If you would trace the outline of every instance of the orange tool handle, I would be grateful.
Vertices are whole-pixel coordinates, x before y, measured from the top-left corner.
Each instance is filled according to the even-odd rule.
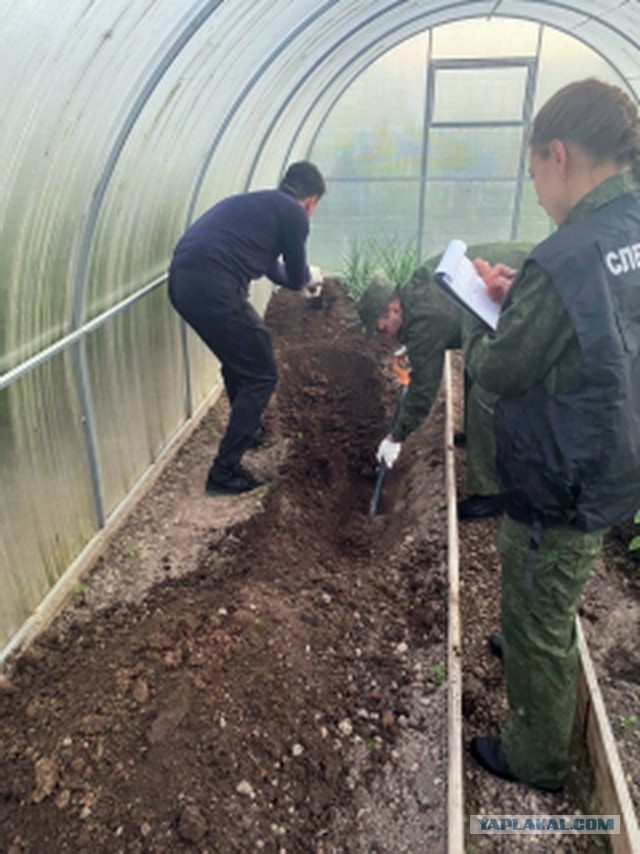
[[[394,372],[401,386],[406,387],[410,384],[410,366],[408,357],[406,351],[406,347],[401,350],[395,353],[394,356],[392,366]]]

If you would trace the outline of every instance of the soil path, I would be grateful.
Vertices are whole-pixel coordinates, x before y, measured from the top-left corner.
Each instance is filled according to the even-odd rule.
[[[204,852],[443,851],[445,781],[445,514],[442,477],[442,414],[439,407],[407,447],[402,461],[387,478],[377,518],[366,518],[375,476],[373,451],[385,429],[394,394],[385,348],[365,346],[341,288],[328,282],[320,307],[280,290],[267,312],[281,378],[267,415],[268,446],[247,456],[246,465],[270,478],[267,486],[248,496],[211,499],[202,493],[205,473],[226,416],[225,403],[219,403],[134,512],[52,629],[20,659],[0,692],[0,850],[8,852]]]
[[[405,444],[398,464],[387,476],[377,518],[366,518],[375,478],[373,451],[385,431],[395,396],[388,349],[363,342],[350,304],[338,284],[329,282],[317,305],[281,289],[273,298],[267,313],[281,378],[267,414],[268,445],[246,456],[247,466],[268,478],[267,487],[245,496],[212,499],[202,493],[206,471],[228,414],[221,399],[126,522],[51,629],[0,680],[0,851],[8,854],[78,852],[272,852],[279,854],[414,854],[446,850],[446,514],[443,477],[443,411],[439,401],[423,426]],[[614,536],[586,592],[583,615],[608,697],[635,798],[640,777],[638,573]],[[504,712],[504,685],[499,666],[486,653],[486,636],[496,628],[499,578],[494,521],[461,527],[465,674],[465,737],[496,730]],[[550,796],[492,779],[466,760],[467,811],[508,814],[560,814],[580,810],[579,777],[563,795]],[[509,851],[595,850],[593,838],[504,840],[473,837],[474,850]],[[462,485],[464,453],[458,452]]]

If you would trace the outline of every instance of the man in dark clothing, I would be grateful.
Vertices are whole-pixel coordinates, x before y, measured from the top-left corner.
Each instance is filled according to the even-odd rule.
[[[304,161],[291,164],[277,189],[251,192],[225,198],[206,212],[187,230],[175,248],[169,272],[169,295],[173,306],[219,359],[225,388],[231,407],[229,422],[207,477],[206,490],[209,494],[235,494],[252,490],[263,483],[240,465],[242,454],[261,438],[261,418],[276,384],[277,376],[269,332],[248,299],[250,281],[266,275],[275,284],[311,295],[319,288],[320,272],[311,272],[306,261],[305,243],[309,232],[309,219],[325,190],[324,178],[314,164]]]

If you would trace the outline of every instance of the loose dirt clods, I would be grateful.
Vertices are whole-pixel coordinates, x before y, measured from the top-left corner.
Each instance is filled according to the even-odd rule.
[[[363,342],[348,301],[337,283],[327,282],[319,309],[281,289],[267,311],[281,379],[267,414],[267,447],[246,456],[246,465],[269,479],[267,486],[249,495],[219,499],[203,495],[205,474],[225,420],[226,404],[221,400],[137,508],[57,622],[0,680],[0,850],[10,852],[224,852],[266,851],[281,854],[413,854],[446,851],[446,517],[443,464],[443,413],[439,402],[424,425],[405,444],[399,461],[385,481],[378,517],[366,518],[375,478],[374,450],[386,429],[395,394],[390,368],[391,354],[380,345]],[[501,676],[481,647],[497,616],[489,606],[464,641],[472,666],[465,689],[468,719],[474,731],[491,726],[504,696]],[[471,528],[462,558],[468,570],[466,595],[472,603],[496,601],[495,551],[491,529]],[[469,807],[524,813],[549,807],[517,786],[508,787],[466,766]],[[587,616],[597,625],[607,620],[604,594],[586,601]]]
[[[222,400],[137,509],[59,621],[15,667],[10,690],[0,692],[0,848],[18,851],[279,851],[392,851],[443,850],[442,821],[446,764],[444,686],[429,679],[431,669],[444,661],[445,608],[444,512],[440,410],[407,447],[405,462],[387,480],[378,518],[366,519],[375,473],[374,450],[385,427],[394,392],[388,372],[389,353],[363,343],[340,287],[328,282],[320,311],[284,290],[276,294],[268,314],[280,374],[279,387],[267,414],[268,447],[247,456],[246,464],[270,478],[268,487],[238,498],[210,499],[202,493],[205,473],[226,415]]]

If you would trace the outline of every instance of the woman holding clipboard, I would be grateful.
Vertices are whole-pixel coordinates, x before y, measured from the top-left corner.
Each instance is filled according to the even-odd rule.
[[[506,508],[498,543],[502,566],[501,643],[492,647],[502,653],[510,711],[499,738],[480,736],[471,741],[471,754],[491,774],[551,791],[562,789],[570,768],[569,750],[576,698],[577,660],[575,618],[582,588],[601,549],[603,534],[609,525],[631,517],[640,506],[640,208],[637,192],[640,175],[640,125],[636,104],[620,88],[590,78],[562,88],[540,110],[534,119],[530,140],[529,166],[539,203],[559,228],[531,252],[507,293],[494,332],[481,323],[467,341],[464,365],[474,381],[499,396],[495,417],[498,471],[506,494]]]

